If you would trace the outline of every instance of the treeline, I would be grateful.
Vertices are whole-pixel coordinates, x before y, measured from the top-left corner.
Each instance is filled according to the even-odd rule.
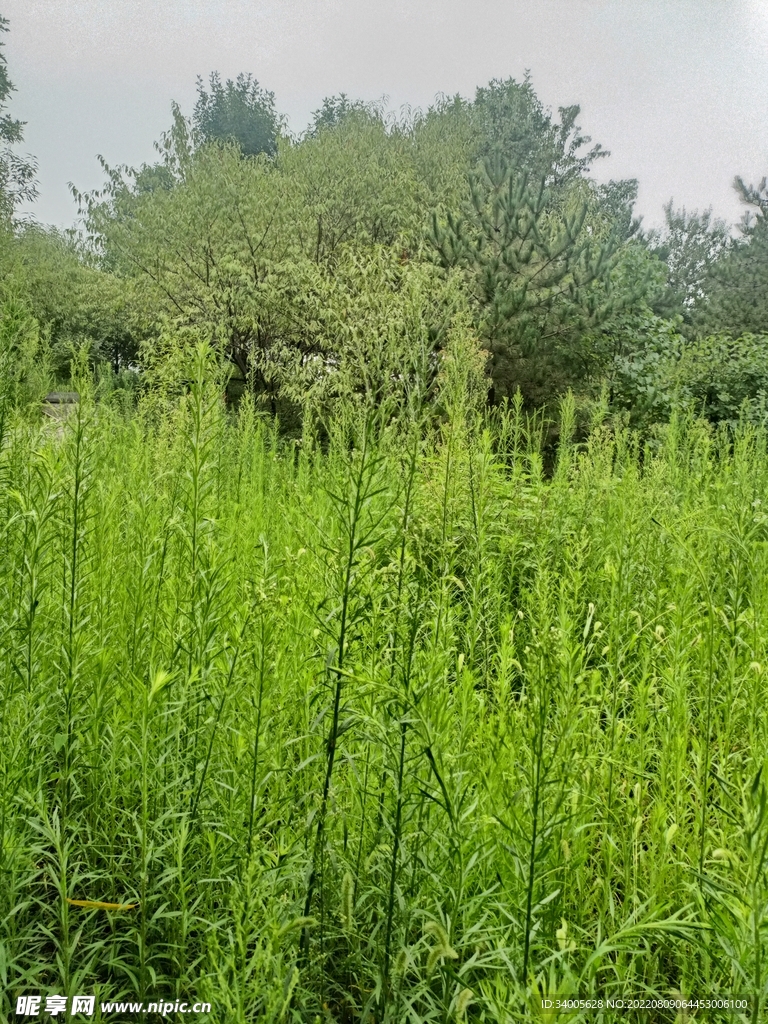
[[[591,172],[608,154],[578,128],[579,106],[547,111],[528,80],[494,80],[470,99],[440,98],[426,111],[393,113],[342,95],[326,99],[303,134],[291,137],[272,96],[247,74],[223,83],[216,74],[198,84],[198,101],[189,119],[174,104],[173,123],[157,145],[158,161],[137,168],[104,166],[106,185],[98,193],[78,194],[80,229],[64,233],[12,219],[17,200],[30,195],[32,167],[12,155],[22,126],[4,117],[2,280],[0,334],[6,394],[22,404],[71,374],[73,359],[88,360],[103,388],[179,390],[188,378],[190,354],[202,338],[212,344],[230,371],[230,397],[249,392],[289,428],[348,400],[434,403],[443,359],[453,346],[477,364],[490,404],[501,404],[520,391],[528,408],[547,406],[570,388],[585,405],[598,400],[643,426],[667,419],[674,405],[687,402],[713,421],[731,420],[766,416],[768,307],[768,188],[735,182],[748,211],[735,234],[709,214],[687,213],[668,204],[664,231],[645,232],[633,214],[637,181],[594,182]],[[6,76],[0,86],[3,106],[12,87]]]

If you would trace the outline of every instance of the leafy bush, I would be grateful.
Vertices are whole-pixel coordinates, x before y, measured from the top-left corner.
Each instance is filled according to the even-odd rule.
[[[617,319],[608,335],[607,344],[613,348],[613,356],[607,376],[610,403],[613,410],[627,412],[631,425],[641,427],[668,419],[675,400],[673,371],[684,343],[675,323],[650,314],[643,316],[628,315]]]
[[[713,335],[686,344],[674,369],[673,378],[682,397],[707,419],[715,423],[724,422],[733,424],[743,415],[755,422],[768,422],[768,335],[748,334],[735,338],[724,335]]]
[[[630,424],[641,427],[668,420],[673,408],[689,408],[696,414],[715,424],[726,423],[732,426],[742,417],[761,423],[768,421],[768,336],[745,334],[735,338],[722,334],[688,340],[678,333],[678,323],[649,316],[641,319],[629,318],[623,323],[623,335],[619,338],[609,376],[611,406],[615,409],[629,412]]]

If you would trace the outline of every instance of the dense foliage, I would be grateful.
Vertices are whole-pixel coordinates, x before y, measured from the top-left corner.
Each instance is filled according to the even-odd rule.
[[[97,377],[111,377],[134,391],[157,382],[182,390],[190,374],[189,353],[203,339],[226,357],[232,369],[231,398],[247,392],[291,432],[299,432],[305,415],[329,415],[337,402],[415,386],[428,404],[447,334],[458,322],[485,358],[489,404],[503,404],[520,391],[526,408],[556,408],[559,397],[571,388],[585,417],[607,387],[612,415],[631,408],[632,423],[647,430],[690,401],[712,421],[734,420],[745,399],[760,418],[768,322],[765,311],[766,187],[736,183],[749,210],[736,237],[710,214],[666,208],[666,229],[645,234],[632,214],[638,183],[629,180],[597,185],[589,174],[608,154],[578,128],[578,106],[561,107],[556,118],[538,99],[529,80],[493,80],[471,100],[443,97],[427,110],[396,116],[343,94],[325,99],[303,136],[289,137],[273,96],[246,73],[224,83],[216,73],[202,83],[191,119],[173,104],[173,124],[158,143],[158,162],[137,168],[103,166],[108,180],[101,192],[79,194],[82,230],[65,235],[26,224],[6,229],[0,254],[10,339],[22,308],[29,314],[25,336],[37,335],[46,372],[33,375],[37,386],[15,391],[18,400],[31,399],[54,380],[65,383],[77,352],[84,349]],[[6,155],[5,204],[8,214],[31,183],[31,164]],[[739,353],[724,385],[709,353],[720,345]],[[19,140],[20,124],[5,115],[6,142]],[[11,88],[6,76],[0,84],[0,104]],[[3,359],[20,347],[9,341]]]
[[[542,999],[661,999],[648,1020],[687,1021],[673,1000],[729,994],[745,1004],[711,1019],[758,1021],[768,998],[764,945],[768,900],[766,489],[768,485],[768,191],[736,181],[749,212],[736,235],[706,213],[667,208],[665,230],[645,234],[633,214],[637,181],[594,182],[590,172],[607,154],[578,128],[579,107],[545,110],[529,81],[504,80],[399,117],[343,94],[325,99],[302,136],[289,136],[272,96],[250,75],[201,82],[191,119],[176,106],[153,165],[105,168],[105,188],[80,195],[78,229],[62,233],[14,218],[20,199],[32,194],[33,163],[15,154],[22,127],[3,112],[11,87],[0,58],[0,552],[0,1017],[11,1019],[17,994],[93,994],[98,1001],[203,998],[222,1022],[509,1023],[541,1018]],[[41,403],[57,385],[77,393],[69,417]]]
[[[275,108],[274,95],[261,89],[251,75],[240,74],[236,81],[228,80],[223,86],[218,73],[212,73],[209,80],[210,93],[204,87],[202,79],[198,79],[198,96],[192,120],[202,142],[231,142],[237,145],[243,156],[254,156],[260,153],[275,155],[277,138],[280,127],[280,119]]]
[[[306,377],[339,377],[330,390],[364,391],[363,379],[340,375],[345,338],[332,297],[349,266],[374,268],[357,276],[357,288],[373,288],[380,321],[365,324],[369,336],[386,335],[391,362],[403,348],[418,347],[417,335],[431,335],[436,356],[445,325],[459,312],[468,314],[480,348],[491,355],[492,402],[511,397],[520,388],[528,404],[541,404],[566,386],[592,385],[605,369],[606,349],[598,340],[618,312],[643,303],[653,285],[656,260],[639,242],[631,214],[635,183],[595,186],[586,174],[603,151],[578,132],[576,107],[561,110],[559,123],[542,107],[529,83],[509,80],[480,89],[474,102],[443,99],[426,113],[392,120],[380,109],[337,97],[326,100],[303,139],[279,138],[273,156],[266,147],[250,157],[221,132],[215,142],[199,132],[200,102],[192,124],[176,110],[174,126],[160,147],[164,160],[154,168],[111,170],[107,190],[81,199],[92,244],[120,280],[135,282],[142,301],[158,318],[210,340],[229,356],[238,373],[270,405],[305,393]],[[395,342],[388,321],[397,314],[398,292],[434,275],[432,267],[442,268],[432,285],[438,309],[411,322],[416,335]],[[400,264],[387,302],[375,267]],[[157,365],[159,330],[150,330],[141,365]],[[351,316],[355,300],[350,296],[343,309]]]
[[[764,1004],[768,803],[762,769],[766,743],[766,437],[744,422],[734,436],[674,420],[657,451],[639,449],[632,434],[598,431],[581,451],[567,439],[574,409],[567,402],[557,464],[549,481],[542,474],[541,433],[519,408],[488,416],[467,403],[466,354],[458,341],[437,385],[448,418],[432,431],[391,417],[392,408],[336,421],[327,447],[285,440],[247,404],[233,423],[222,405],[209,355],[197,351],[192,391],[162,413],[153,405],[128,418],[80,384],[82,403],[64,428],[7,423],[0,458],[0,687],[0,832],[5,1016],[15,991],[95,992],[99,1000],[204,997],[226,1021],[521,1021],[535,1018],[542,997],[687,997],[730,992]],[[66,900],[102,900],[131,908],[115,912],[75,907]],[[680,1019],[659,1009],[653,1020]]]

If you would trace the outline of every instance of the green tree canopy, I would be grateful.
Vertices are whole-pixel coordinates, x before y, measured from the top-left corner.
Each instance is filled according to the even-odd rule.
[[[512,78],[504,80],[494,79],[486,86],[477,89],[472,111],[472,117],[479,135],[476,156],[481,159],[500,158],[537,179],[543,177],[548,187],[563,187],[584,175],[596,160],[610,155],[598,144],[584,152],[584,148],[593,140],[582,133],[576,121],[580,111],[578,104],[559,108],[560,122],[555,121],[536,95],[528,74],[522,83]]]
[[[44,326],[53,367],[66,377],[74,350],[86,346],[92,364],[108,363],[115,373],[135,365],[142,328],[139,308],[133,298],[135,281],[106,272],[97,266],[72,235],[30,223],[17,230],[7,261],[5,289],[22,299],[39,324]]]
[[[199,76],[197,83],[198,96],[193,115],[193,125],[202,141],[232,142],[238,145],[244,156],[253,156],[262,153],[274,156],[277,146],[277,140],[283,121],[276,111],[274,93],[263,90],[256,79],[250,74],[239,74],[236,80],[227,79],[223,85],[217,71],[210,74],[208,90]]]
[[[470,334],[493,355],[489,363],[498,399],[521,387],[534,405],[593,374],[609,345],[605,331],[613,316],[643,299],[654,262],[635,240],[635,180],[596,185],[587,176],[593,161],[605,154],[577,127],[578,106],[562,108],[558,121],[541,105],[529,81],[493,81],[472,100],[442,97],[429,109],[390,118],[380,106],[340,96],[327,98],[302,138],[277,137],[273,157],[265,149],[251,157],[223,130],[218,145],[202,145],[201,114],[228,90],[213,76],[211,94],[190,121],[174,105],[174,123],[158,145],[162,162],[136,170],[108,168],[107,189],[82,199],[88,226],[106,268],[135,282],[135,295],[160,323],[157,352],[165,358],[172,337],[202,335],[214,342],[261,394],[296,393],[296,382],[304,379],[312,393],[330,395],[341,379],[337,368],[353,366],[352,349],[368,350],[338,311],[344,303],[359,310],[371,339],[393,336],[383,320],[380,333],[372,320],[386,307],[357,299],[372,282],[394,282],[393,295],[417,281],[445,298],[445,323],[461,308]],[[338,275],[350,276],[347,291],[330,287]],[[435,262],[446,272],[438,289]],[[143,356],[159,364],[145,344]],[[404,349],[390,340],[389,354]]]
[[[337,127],[347,118],[351,115],[372,114],[371,106],[360,100],[351,100],[344,92],[337,95],[324,98],[320,108],[312,112],[312,120],[305,134],[309,137],[316,137],[320,132],[330,130]]]
[[[554,376],[564,381],[583,375],[590,347],[594,348],[595,334],[612,316],[642,299],[648,287],[648,276],[639,262],[633,263],[634,281],[622,279],[621,264],[628,231],[625,217],[608,218],[601,208],[600,197],[584,179],[577,180],[565,194],[547,184],[547,174],[537,179],[499,153],[485,159],[472,177],[471,200],[461,217],[449,212],[444,223],[434,216],[433,239],[438,260],[444,268],[463,267],[481,333],[490,354],[495,398],[510,397],[519,386],[529,401],[540,401],[542,388]]]
[[[706,300],[707,280],[714,266],[727,249],[730,237],[728,228],[724,221],[713,218],[711,210],[687,212],[685,208],[675,209],[672,200],[664,207],[665,225],[663,231],[650,233],[647,240],[650,249],[667,267],[667,281],[654,306],[657,313],[668,316],[680,316],[687,325],[692,325]]]
[[[745,334],[768,335],[768,185],[765,177],[757,187],[745,183],[742,178],[737,177],[733,185],[747,208],[740,225],[740,236],[730,242],[719,257],[708,269],[703,285],[705,299],[698,308],[694,323],[703,333],[725,333],[735,336]]]

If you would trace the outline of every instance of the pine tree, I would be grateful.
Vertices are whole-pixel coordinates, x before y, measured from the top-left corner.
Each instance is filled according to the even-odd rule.
[[[727,333],[734,337],[744,334],[768,334],[768,182],[765,177],[757,187],[746,185],[742,178],[736,177],[734,187],[748,208],[740,224],[740,237],[732,241],[723,254],[711,267],[704,284],[706,300],[694,322],[702,333]]]
[[[621,309],[635,303],[647,286],[642,274],[630,287],[617,288],[614,280],[628,232],[623,217],[610,221],[600,213],[597,199],[586,182],[564,194],[546,183],[553,177],[545,173],[538,179],[497,153],[483,160],[471,180],[471,201],[464,217],[448,216],[443,224],[434,216],[433,239],[439,263],[445,268],[463,268],[478,315],[478,326],[491,357],[492,397],[497,401],[511,396],[519,386],[528,400],[535,403],[541,393],[556,391],[558,382],[566,384],[579,377],[590,358],[587,349],[599,328]]]
[[[472,109],[472,119],[480,137],[475,155],[482,160],[489,158],[501,159],[530,174],[535,179],[544,178],[549,189],[562,189],[586,174],[597,159],[610,155],[598,143],[586,152],[582,149],[593,140],[582,133],[576,121],[580,111],[578,104],[559,108],[560,122],[555,122],[535,93],[527,73],[522,83],[513,79],[493,80],[486,86],[477,89]]]

